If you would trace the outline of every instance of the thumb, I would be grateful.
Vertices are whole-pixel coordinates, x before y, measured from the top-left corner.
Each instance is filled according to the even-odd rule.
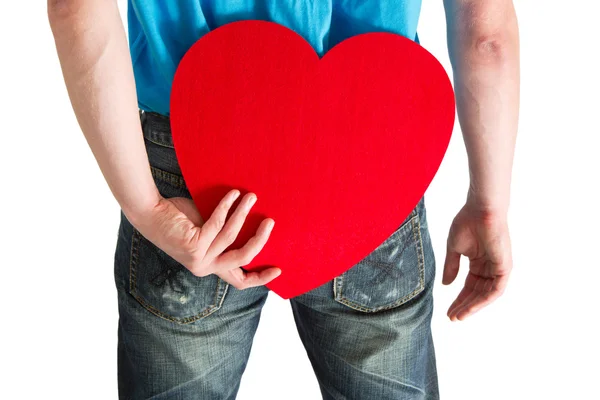
[[[177,197],[175,198],[170,198],[169,201],[171,201],[179,211],[186,215],[186,216],[194,225],[199,226],[204,226],[204,221],[199,212],[193,200],[187,198],[181,197]]]
[[[442,280],[442,284],[447,285],[451,284],[454,281],[458,274],[460,262],[461,254],[457,252],[449,246],[447,246],[446,254],[445,258],[443,276]]]

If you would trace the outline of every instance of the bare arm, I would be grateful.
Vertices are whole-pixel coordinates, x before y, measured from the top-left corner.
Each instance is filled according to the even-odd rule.
[[[197,276],[215,274],[239,289],[263,285],[274,279],[282,270],[272,267],[257,271],[245,271],[240,267],[248,264],[264,246],[274,224],[273,219],[264,219],[256,235],[241,248],[225,251],[237,236],[256,197],[255,193],[247,193],[227,221],[228,212],[240,192],[232,189],[222,200],[208,220],[204,222],[192,200],[183,197],[164,199],[153,181],[139,118],[133,69],[126,37],[116,1],[100,0],[48,0],[48,15],[69,96],[79,124],[109,186],[127,218],[141,234]]]
[[[454,219],[448,236],[446,257],[442,283],[451,284],[457,276],[462,255],[469,257],[469,270],[464,287],[448,311],[450,320],[462,320],[492,302],[504,292],[512,266],[512,255],[507,220],[514,149],[516,140],[519,106],[519,44],[516,14],[511,0],[444,0],[447,22],[448,48],[453,69],[458,116],[468,155],[470,184],[465,205]]]
[[[128,218],[135,221],[159,202],[159,195],[151,174],[140,125],[133,70],[126,37],[116,1],[96,0],[48,0],[48,15],[69,96],[79,124],[107,182],[114,196]]]
[[[470,177],[469,199],[479,208],[494,213],[506,213],[509,203],[511,172],[516,135],[519,106],[519,45],[517,19],[511,0],[445,0],[449,54],[453,68],[458,116],[468,154]]]

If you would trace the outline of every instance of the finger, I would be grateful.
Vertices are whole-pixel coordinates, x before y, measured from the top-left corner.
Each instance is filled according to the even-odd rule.
[[[202,227],[200,233],[200,237],[198,241],[199,252],[204,255],[216,237],[223,227],[225,223],[229,210],[237,198],[240,194],[240,191],[234,189],[226,194],[221,200],[213,212],[210,217]]]
[[[498,296],[492,294],[496,292],[491,292],[487,293],[481,293],[468,305],[466,305],[456,312],[455,315],[456,320],[462,321],[471,316],[481,309],[495,300]]]
[[[217,268],[220,269],[224,268],[231,269],[249,264],[254,258],[264,247],[269,237],[275,223],[274,219],[268,218],[262,221],[255,235],[249,239],[247,243],[242,248],[230,250],[216,257]]]
[[[464,287],[459,294],[452,304],[450,306],[447,313],[447,316],[450,317],[455,309],[461,305],[468,297],[472,292],[470,288],[466,287]]]
[[[225,249],[233,243],[237,237],[244,223],[247,216],[257,199],[256,195],[252,193],[248,193],[244,197],[234,212],[216,237],[207,251],[206,256],[209,259],[213,259],[225,251]]]
[[[467,288],[463,288],[463,289],[457,298],[452,304],[449,308],[447,314],[450,320],[455,320],[456,311],[462,307],[462,305],[469,301],[476,295],[473,291]]]
[[[460,302],[455,302],[449,311],[448,314],[451,320],[456,320],[456,314],[461,310],[467,305],[474,301],[480,293],[491,290],[486,288],[488,282],[494,280],[488,278],[477,275],[470,271],[467,276],[465,280],[464,289],[465,293],[469,293],[469,296],[463,296]],[[471,266],[474,264],[471,262]]]
[[[443,273],[442,284],[447,285],[454,281],[459,271],[460,262],[461,254],[455,251],[448,245],[447,248],[445,260]]]
[[[465,304],[461,309],[456,311],[456,316],[459,320],[463,320],[493,302],[502,295],[507,284],[508,280],[508,275],[502,275],[504,276],[499,276],[494,279],[489,279],[489,290],[482,291],[478,297],[470,302]]]
[[[276,267],[272,267],[259,271],[246,271],[239,267],[231,270],[228,272],[234,277],[234,282],[229,282],[235,287],[240,290],[252,287],[265,285],[277,277],[281,274],[281,269]]]
[[[480,293],[472,291],[463,301],[456,305],[455,305],[451,311],[449,311],[449,315],[450,320],[455,321],[457,320],[457,317],[458,313],[464,309],[465,305],[469,304],[479,296],[481,295]]]
[[[470,297],[464,301],[457,307],[453,310],[451,318],[462,320],[471,315],[474,311],[479,309],[495,300],[502,292],[501,285],[506,285],[506,278],[502,276],[497,276],[492,278],[482,277],[471,274],[470,273],[464,286],[472,287],[473,291],[477,296]]]
[[[477,296],[466,304],[462,305],[459,309],[456,310],[454,314],[454,318],[461,321],[472,315],[479,310],[492,302],[500,296],[500,291],[493,291],[484,293],[482,292],[477,294]]]

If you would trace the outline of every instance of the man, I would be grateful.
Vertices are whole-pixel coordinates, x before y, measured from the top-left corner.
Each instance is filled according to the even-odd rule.
[[[170,86],[177,64],[187,49],[204,33],[228,22],[245,19],[272,20],[300,33],[321,55],[341,40],[362,32],[384,30],[415,39],[421,0],[372,1],[326,0],[311,3],[286,0],[205,1],[129,0],[129,48],[116,3],[102,0],[48,0],[48,14],[70,99],[79,123],[108,184],[122,210],[115,261],[115,277],[119,298],[119,394],[122,399],[235,399],[262,308],[268,293],[265,285],[281,272],[275,267],[252,273],[242,270],[267,242],[275,221],[266,217],[253,238],[242,248],[223,252],[235,239],[257,195],[248,192],[234,209],[238,190],[228,193],[207,221],[203,221],[190,198],[173,151],[168,116]],[[439,397],[433,344],[430,327],[435,266],[423,199],[397,231],[366,259],[329,283],[290,300],[298,330],[317,377],[324,399],[434,399]],[[442,282],[449,285],[457,276],[461,254],[469,258],[469,272],[462,291],[448,309],[450,320],[463,320],[498,298],[504,292],[512,265],[507,218],[510,182],[519,106],[519,58],[517,21],[511,0],[446,0],[448,47],[453,68],[458,114],[468,154],[470,182],[465,204],[451,223]],[[381,275],[372,257],[390,257],[393,265],[384,281],[372,278]],[[421,282],[416,288],[395,278],[401,275]]]

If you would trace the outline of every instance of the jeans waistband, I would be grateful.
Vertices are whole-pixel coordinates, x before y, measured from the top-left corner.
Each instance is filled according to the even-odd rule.
[[[174,148],[171,132],[170,119],[169,117],[158,113],[145,111],[140,109],[139,113],[143,134],[145,138],[159,145],[167,147]]]

